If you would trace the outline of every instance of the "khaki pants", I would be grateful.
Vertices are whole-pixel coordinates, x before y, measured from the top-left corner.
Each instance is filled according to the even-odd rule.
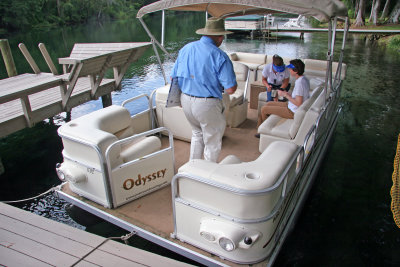
[[[257,129],[270,115],[274,114],[279,116],[283,118],[292,119],[293,119],[294,115],[294,114],[288,107],[288,102],[267,102],[267,104],[261,108],[261,110],[260,114],[258,117]]]
[[[226,125],[226,121],[223,112],[224,110],[222,100],[215,98],[199,98],[190,96],[182,93],[181,98],[181,102],[184,113],[192,128],[191,148],[190,153],[190,159],[201,159],[203,155],[205,160],[216,162],[220,153],[222,144],[222,139]]]

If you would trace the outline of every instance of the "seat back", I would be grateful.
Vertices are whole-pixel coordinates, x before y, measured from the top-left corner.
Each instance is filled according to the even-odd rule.
[[[261,64],[265,64],[267,60],[267,55],[262,55],[254,53],[236,52],[234,53],[232,53],[229,55],[232,61],[239,61],[244,63]]]
[[[327,65],[327,61],[326,60],[306,59],[304,60],[305,66],[305,75],[310,77],[313,76],[325,77],[326,75]],[[341,74],[339,79],[344,80],[346,76],[347,66],[345,63],[342,63]],[[332,62],[332,73],[333,77],[335,76],[338,66],[338,62]]]
[[[294,139],[296,136],[299,128],[303,121],[303,119],[306,113],[310,108],[320,94],[323,88],[322,86],[319,86],[311,92],[310,98],[305,101],[296,111],[294,114],[294,118],[290,128],[289,131],[289,135],[291,139]]]

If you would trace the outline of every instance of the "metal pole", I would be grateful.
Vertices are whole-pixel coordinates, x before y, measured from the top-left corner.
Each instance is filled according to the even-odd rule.
[[[6,68],[8,76],[10,77],[18,75],[17,74],[17,73],[11,50],[7,39],[0,39],[0,48]]]
[[[349,25],[348,17],[346,17],[345,22],[344,33],[343,38],[342,45],[339,58],[338,65],[336,72],[335,78],[335,82],[334,86],[336,87],[338,83],[341,78],[342,65],[344,52],[345,47],[348,33],[349,27],[348,23]]]
[[[160,66],[161,70],[165,83],[166,86],[168,83],[162,63],[154,40],[152,40],[153,49],[155,53]]]
[[[155,53],[161,69],[165,83],[166,84],[168,84],[163,66],[160,58],[159,55],[156,45],[157,44],[164,53],[165,53],[172,59],[171,55],[167,52],[167,51],[156,39],[152,34],[142,19],[143,18],[139,18],[139,20],[150,38],[153,46],[153,49]]]
[[[142,19],[143,18],[139,18],[139,20],[150,38],[159,46],[161,50],[163,50],[164,53],[171,58],[171,56],[168,52],[157,40],[152,34]]]
[[[164,46],[165,32],[165,10],[162,10],[162,25],[161,40],[161,45]]]
[[[332,21],[330,18],[328,25],[328,43],[327,62],[327,68],[326,73],[324,90],[325,94],[324,101],[324,106],[325,106],[327,98],[327,91],[329,84],[329,73],[330,69],[331,53],[331,41],[332,25]]]

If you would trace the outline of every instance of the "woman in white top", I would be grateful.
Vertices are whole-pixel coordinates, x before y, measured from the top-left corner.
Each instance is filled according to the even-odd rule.
[[[288,91],[278,90],[278,95],[284,97],[289,100],[286,102],[269,102],[264,106],[262,108],[260,114],[258,118],[258,122],[257,127],[261,125],[271,114],[275,114],[283,118],[293,119],[294,114],[299,106],[305,101],[309,98],[310,84],[308,79],[303,75],[305,66],[303,62],[299,59],[290,60],[290,64],[286,68],[290,69],[290,74],[296,78],[295,86],[291,95]],[[259,137],[258,133],[255,137]]]

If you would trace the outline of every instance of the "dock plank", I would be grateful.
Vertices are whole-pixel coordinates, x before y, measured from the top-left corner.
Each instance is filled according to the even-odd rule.
[[[0,245],[0,264],[3,266],[29,266],[42,267],[54,266],[31,257],[13,249],[7,248],[2,242]]]
[[[59,223],[37,215],[2,203],[0,203],[0,265],[13,266],[70,266],[75,263],[82,257],[106,240],[105,238]],[[108,240],[75,266],[189,266],[189,265],[145,251],[110,240]]]

